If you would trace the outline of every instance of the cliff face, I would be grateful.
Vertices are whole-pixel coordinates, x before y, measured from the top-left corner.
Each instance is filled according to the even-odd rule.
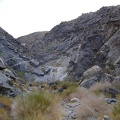
[[[29,51],[30,54],[33,58],[38,60],[42,65],[47,63],[51,66],[51,64],[49,64],[53,61],[54,65],[56,64],[60,67],[64,67],[64,65],[66,70],[67,68],[67,74],[74,79],[79,80],[81,79],[81,77],[85,71],[95,65],[97,65],[103,69],[103,70],[108,69],[109,73],[110,74],[115,75],[119,73],[120,48],[120,6],[114,6],[110,7],[104,7],[97,11],[98,12],[84,14],[76,19],[68,22],[63,22],[60,24],[56,26],[50,31],[45,34],[41,37],[40,36],[40,40],[35,43],[33,42],[31,47],[33,52]],[[27,42],[25,48],[27,48],[30,46]],[[111,66],[114,66],[114,70],[111,70]],[[20,38],[24,40],[24,37]],[[65,63],[67,64],[62,64]]]

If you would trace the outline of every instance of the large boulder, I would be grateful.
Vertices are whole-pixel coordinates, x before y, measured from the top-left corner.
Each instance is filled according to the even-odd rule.
[[[99,82],[101,79],[102,76],[103,78],[103,74],[102,69],[98,66],[96,65],[90,68],[84,72],[80,82],[80,85],[85,87],[88,88],[94,84],[95,82]]]
[[[91,86],[97,82],[106,82],[104,81],[112,82],[115,78],[115,77],[111,75],[104,72],[102,68],[96,65],[92,67],[85,71],[82,76],[80,81],[80,85],[87,88],[91,87]]]

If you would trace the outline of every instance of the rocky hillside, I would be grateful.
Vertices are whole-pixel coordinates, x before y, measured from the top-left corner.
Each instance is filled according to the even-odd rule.
[[[88,14],[83,14],[79,17],[78,18],[68,22],[63,22],[56,26],[50,31],[46,33],[42,33],[39,38],[35,39],[38,33],[31,34],[30,43],[25,41],[29,41],[29,37],[30,35],[21,37],[16,41],[22,41],[21,44],[25,43],[25,44],[24,48],[28,50],[24,52],[25,57],[26,56],[30,56],[40,62],[39,66],[40,65],[39,69],[35,70],[39,75],[40,73],[41,78],[35,80],[37,81],[41,81],[41,79],[47,81],[52,80],[56,80],[73,79],[81,82],[84,80],[92,80],[93,83],[95,81],[115,79],[115,77],[120,75],[120,6],[113,6],[109,7],[103,7],[99,10],[96,12],[86,13]],[[89,71],[91,72],[94,68],[94,73],[88,73],[94,75],[91,77],[85,77],[86,73],[83,73]],[[49,69],[49,71],[47,72],[43,72],[42,68],[43,69]],[[96,75],[92,74],[97,74],[97,77]],[[31,41],[35,40],[34,42]],[[33,36],[32,40],[31,39]],[[118,76],[117,79],[119,78]]]
[[[26,36],[19,37],[17,40],[19,42],[20,42],[23,47],[24,45],[27,50],[26,51],[27,53],[25,54],[29,55],[27,54],[31,55],[33,58],[34,56],[32,56],[34,54],[34,49],[36,49],[36,45],[39,44],[39,48],[37,49],[42,49],[43,43],[42,39],[45,35],[47,32],[37,32],[30,34]],[[28,51],[30,51],[30,54],[27,52]]]
[[[14,38],[8,33],[0,27],[0,120],[16,120],[20,119],[25,120],[33,119],[52,120],[99,120],[113,120],[109,118],[113,118],[115,120],[120,120],[120,6],[103,7],[99,10],[95,12],[84,14],[76,19],[67,22],[63,22],[56,26],[48,32],[38,32],[23,36],[17,39]],[[17,97],[14,100],[14,96],[22,94],[21,97]]]
[[[96,12],[84,14],[79,17],[78,18],[68,22],[63,22],[56,26],[48,32],[38,32],[21,37],[17,39],[17,40],[10,35],[4,30],[0,27],[0,57],[4,62],[7,68],[12,68],[12,72],[14,73],[16,77],[21,77],[28,81],[36,81],[41,82],[61,80],[62,81],[67,79],[79,81],[80,84],[88,87],[92,84],[97,81],[111,81],[120,79],[120,43],[120,6],[114,6],[110,7],[104,7]]]

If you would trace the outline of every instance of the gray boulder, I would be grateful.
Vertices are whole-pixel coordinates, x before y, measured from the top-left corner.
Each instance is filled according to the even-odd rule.
[[[8,76],[13,79],[16,79],[15,75],[12,73],[14,72],[12,72],[8,69],[4,69],[4,72],[6,76]]]
[[[108,104],[117,103],[117,99],[113,98],[105,98],[105,100]]]
[[[38,67],[40,63],[35,59],[31,59],[33,60],[30,60],[30,64],[35,67]]]
[[[104,116],[103,120],[111,120],[109,116],[105,115]]]
[[[80,85],[84,87],[88,88],[94,84],[96,82],[100,82],[101,81],[101,77],[103,77],[103,73],[101,68],[98,66],[96,65],[90,68],[86,71],[84,72],[80,82]]]

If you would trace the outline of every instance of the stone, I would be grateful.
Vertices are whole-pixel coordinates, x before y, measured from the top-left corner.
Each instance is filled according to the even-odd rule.
[[[63,92],[64,90],[62,87],[58,89],[58,92]]]
[[[116,95],[120,94],[120,91],[117,90],[113,88],[108,88],[110,89],[106,89],[104,90],[104,94],[110,94],[114,99],[116,96]]]
[[[12,88],[12,89],[8,91],[7,96],[10,97],[14,97],[23,93],[22,92],[19,88]]]
[[[3,83],[7,83],[9,81],[11,81],[9,80],[11,79],[6,76],[0,71],[0,82]]]
[[[5,75],[6,75],[13,79],[16,79],[15,75],[8,69],[4,69]]]
[[[105,115],[104,116],[103,120],[112,120],[108,117],[110,116]]]
[[[49,87],[52,86],[56,85],[58,83],[56,82],[50,82],[49,85]]]
[[[45,74],[41,69],[41,67],[36,67],[38,68],[33,68],[33,69],[32,73],[38,75],[39,76],[43,76]]]
[[[87,70],[83,73],[83,77],[86,78],[88,78],[97,74],[101,74],[99,73],[103,71],[102,70],[99,66],[96,65],[92,67]]]
[[[70,101],[72,103],[79,102],[81,101],[77,98],[72,98]]]
[[[113,98],[105,98],[105,100],[108,104],[117,103],[117,99]]]
[[[30,88],[27,90],[32,91],[33,91],[33,88]]]
[[[38,67],[39,63],[36,59],[32,59],[31,61],[30,59],[30,64],[35,67]]]

